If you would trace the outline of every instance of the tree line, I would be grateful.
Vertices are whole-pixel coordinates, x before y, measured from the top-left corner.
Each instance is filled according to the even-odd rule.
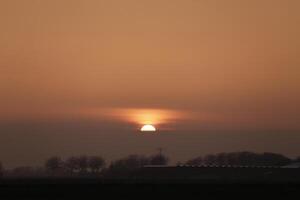
[[[64,159],[60,157],[56,156],[51,157],[47,159],[42,167],[37,167],[37,168],[25,166],[17,167],[11,170],[4,170],[0,162],[0,178],[3,174],[9,177],[36,177],[40,176],[61,177],[94,176],[103,176],[107,175],[114,176],[118,174],[123,174],[128,172],[142,167],[146,165],[167,165],[169,161],[168,157],[162,154],[156,154],[151,156],[137,155],[130,155],[126,157],[113,161],[107,166],[104,158],[100,156],[88,156],[84,155],[80,156],[74,156]]]
[[[43,176],[64,177],[75,176],[91,176],[114,177],[119,177],[131,171],[133,171],[148,165],[167,165],[169,162],[169,158],[165,155],[161,153],[149,156],[141,155],[132,155],[113,161],[108,165],[103,157],[99,156],[88,156],[84,155],[80,156],[74,156],[64,159],[58,156],[54,156],[47,159],[42,167],[35,168],[31,167],[17,167],[11,170],[6,170],[5,171],[0,161],[0,177],[4,175],[20,177]],[[290,164],[294,162],[300,162],[300,157],[296,159],[291,159],[283,155],[274,153],[256,153],[243,151],[245,152],[236,152],[224,153],[210,154],[203,156],[199,156],[182,163],[177,163],[183,165],[196,165],[237,166],[282,166]]]
[[[281,166],[286,165],[292,162],[293,160],[283,155],[274,153],[267,153],[269,152],[259,154],[259,153],[248,152],[244,151],[246,152],[233,152],[227,153],[209,154],[205,156],[200,156],[187,161],[185,164],[190,165],[217,165],[219,166],[226,165],[251,166]]]

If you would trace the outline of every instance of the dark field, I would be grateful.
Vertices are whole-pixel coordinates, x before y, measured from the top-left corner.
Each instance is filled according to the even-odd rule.
[[[134,170],[127,173],[117,174],[108,174],[108,178],[102,177],[84,177],[62,178],[55,177],[41,178],[5,178],[0,181],[0,195],[5,199],[9,198],[22,199],[72,199],[76,198],[85,199],[99,199],[105,196],[122,198],[126,197],[135,198],[152,198],[176,196],[185,199],[185,198],[218,197],[222,197],[227,196],[231,197],[244,198],[248,197],[255,198],[264,197],[268,198],[281,196],[286,198],[287,196],[298,195],[300,188],[300,173],[299,169],[289,169],[274,167],[207,167],[146,167],[138,170]]]
[[[182,198],[195,198],[200,199],[203,197],[224,197],[224,195],[232,198],[234,197],[243,199],[247,197],[255,198],[264,197],[276,197],[280,196],[285,197],[299,194],[300,188],[300,184],[296,183],[280,182],[276,183],[258,182],[209,181],[165,180],[110,180],[88,179],[11,179],[9,180],[2,180],[0,184],[0,191],[1,199],[72,199],[76,198],[83,199],[96,199],[117,197],[122,198],[128,197],[133,198],[154,198],[175,196]]]

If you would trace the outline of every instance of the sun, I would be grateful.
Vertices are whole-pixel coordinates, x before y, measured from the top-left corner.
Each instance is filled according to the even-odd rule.
[[[140,130],[144,132],[144,131],[151,132],[155,132],[156,130],[156,129],[153,125],[149,124],[147,124],[143,126]]]

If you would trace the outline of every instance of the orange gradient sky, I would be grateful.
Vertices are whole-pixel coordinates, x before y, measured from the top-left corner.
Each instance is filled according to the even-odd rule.
[[[136,115],[133,110],[156,110],[163,126],[172,130],[191,131],[194,135],[203,134],[202,130],[227,132],[231,130],[256,131],[252,138],[261,137],[258,132],[267,130],[278,131],[300,131],[300,36],[300,1],[294,0],[155,0],[25,0],[0,0],[0,124],[4,124],[0,134],[21,134],[12,127],[19,123],[62,122],[75,120],[79,124],[90,120],[104,126],[111,124],[120,131],[132,121],[110,116],[119,108],[121,113],[130,110],[129,116]],[[277,143],[269,143],[267,147],[278,147]],[[295,154],[295,150],[285,149],[286,153]],[[253,150],[261,150],[253,143]],[[166,144],[173,146],[173,139]],[[167,112],[170,117],[165,117],[163,112]],[[140,128],[139,124],[130,128]],[[79,141],[77,147],[84,146]],[[33,144],[28,140],[28,146]],[[17,137],[27,137],[23,135]]]

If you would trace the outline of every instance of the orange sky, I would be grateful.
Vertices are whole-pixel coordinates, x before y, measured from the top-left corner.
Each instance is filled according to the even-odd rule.
[[[200,130],[202,126],[215,130],[230,130],[234,129],[253,130],[300,130],[300,66],[300,26],[300,2],[296,0],[164,0],[42,0],[1,0],[0,8],[0,122],[15,121],[33,121],[43,118],[50,119],[78,119],[86,117],[86,113],[92,108],[101,112],[108,109],[162,109],[192,114],[193,120],[182,119],[177,125],[182,130]],[[114,119],[116,123],[124,123]],[[107,120],[103,114],[102,119]]]

